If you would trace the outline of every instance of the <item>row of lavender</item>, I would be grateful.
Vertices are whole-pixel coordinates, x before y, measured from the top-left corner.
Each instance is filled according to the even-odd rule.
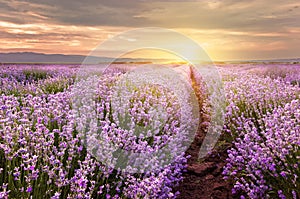
[[[0,68],[0,80],[1,90],[0,94],[19,96],[30,94],[33,95],[40,95],[45,94],[62,92],[66,89],[73,83],[76,76],[76,66],[68,66],[70,67],[47,65],[40,66],[32,65],[5,65]]]
[[[82,143],[78,131],[78,127],[71,102],[73,97],[71,89],[75,79],[76,71],[75,67],[43,66],[10,66],[0,68],[0,136],[0,181],[1,189],[0,198],[37,198],[42,195],[47,198],[171,198],[176,197],[177,193],[173,193],[172,189],[181,179],[181,172],[185,169],[186,159],[182,153],[169,165],[158,170],[141,174],[124,173],[102,164],[90,154]],[[220,71],[223,76],[227,100],[226,124],[224,130],[227,140],[231,145],[228,154],[227,164],[223,172],[226,178],[234,181],[234,192],[240,192],[244,197],[253,198],[299,198],[299,184],[300,132],[299,128],[300,112],[299,89],[300,69],[296,66],[262,66],[244,65],[240,67],[221,67]],[[153,122],[147,113],[149,106],[155,106],[159,104],[168,104],[166,100],[171,100],[176,106],[165,106],[169,113],[166,117],[170,123],[160,135],[156,137],[150,135],[150,140],[122,130],[113,125],[109,102],[112,96],[108,91],[120,74],[112,76],[107,76],[100,80],[96,91],[99,95],[95,100],[99,118],[99,129],[94,130],[105,132],[107,141],[116,143],[121,147],[140,151],[163,145],[169,140],[160,140],[171,133],[178,134],[178,107],[175,103],[176,99],[165,89],[158,87],[147,87],[141,92],[134,92],[128,104],[132,118],[131,123],[144,127]],[[134,140],[128,140],[125,136],[136,136]],[[141,105],[140,101],[146,102]]]
[[[181,174],[185,167],[187,160],[183,153],[177,155],[173,161],[161,167],[143,172],[125,172],[105,164],[97,159],[97,154],[93,154],[81,133],[94,131],[93,136],[97,136],[99,132],[105,139],[103,143],[98,138],[87,140],[94,146],[104,146],[101,155],[108,160],[114,160],[107,144],[112,142],[116,145],[127,150],[136,150],[140,153],[145,153],[159,148],[168,142],[168,135],[175,134],[180,135],[179,120],[181,116],[176,105],[176,97],[162,87],[154,86],[143,87],[143,89],[133,90],[126,106],[131,117],[131,130],[122,129],[113,114],[111,108],[111,88],[122,73],[108,74],[97,79],[96,96],[91,97],[96,106],[96,126],[76,123],[76,111],[74,102],[74,85],[77,68],[68,66],[63,67],[55,66],[5,66],[0,69],[0,160],[0,198],[38,198],[42,196],[46,198],[163,198],[174,198],[179,193],[174,193],[172,189],[181,179]],[[151,112],[151,107],[159,107],[163,103],[167,113],[163,128],[158,128],[156,135],[150,135],[146,138],[141,135],[136,135],[134,128],[139,127],[144,129],[153,130],[152,124],[162,125],[159,120],[154,121]],[[92,106],[80,106],[85,111]],[[148,162],[149,166],[153,166],[154,161]],[[83,90],[79,88],[77,92],[82,94]],[[165,160],[169,157],[161,154]],[[182,136],[178,139],[187,139]]]
[[[229,67],[222,69],[225,82],[226,95],[228,103],[226,117],[225,136],[232,147],[228,151],[228,159],[223,173],[227,179],[233,180],[234,184],[233,193],[238,193],[242,195],[241,198],[290,198],[297,199],[300,195],[300,96],[300,89],[299,85],[300,75],[300,67],[291,65],[283,66],[265,66],[245,65],[241,67]]]

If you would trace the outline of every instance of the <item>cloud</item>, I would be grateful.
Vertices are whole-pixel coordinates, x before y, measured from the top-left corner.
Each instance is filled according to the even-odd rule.
[[[170,28],[220,29],[233,29],[271,31],[287,27],[300,27],[299,16],[300,2],[293,0],[282,1],[276,0],[272,1],[268,0],[255,0],[251,1],[241,0],[222,0],[190,1],[168,0],[159,1],[139,0],[125,0],[121,1],[117,0],[50,0],[46,1],[34,0],[14,0],[12,1],[0,0],[1,9],[0,19],[15,23],[53,23],[69,25],[92,26],[118,26],[137,27],[154,26]]]
[[[58,51],[63,52],[74,51],[82,53],[86,53],[93,48],[100,42],[115,34],[128,29],[151,26],[175,29],[190,36],[200,43],[204,43],[207,49],[221,59],[224,55],[229,56],[232,52],[232,57],[242,55],[256,56],[260,54],[253,51],[269,52],[273,49],[278,55],[284,51],[285,56],[294,55],[299,52],[300,36],[300,2],[296,0],[288,0],[284,1],[276,0],[192,0],[185,1],[177,0],[87,0],[10,0],[0,0],[0,45],[7,49],[27,49],[32,50],[44,49],[43,52],[53,52]]]
[[[19,24],[8,22],[0,21],[0,46],[2,51],[16,51],[16,49],[25,49],[21,51],[29,51],[49,53],[82,54],[87,54],[90,50],[94,48],[102,41],[108,38],[109,35],[113,35],[123,30],[119,27],[107,27],[103,26],[99,27],[93,27],[81,26],[50,24],[43,23],[29,24]],[[43,51],[37,51],[37,49],[43,49]]]
[[[157,3],[149,5],[151,7],[155,6],[164,10],[163,11],[157,12],[151,10],[147,13],[140,15],[148,18],[163,26],[172,27],[203,29],[224,29],[247,30],[272,31],[281,29],[287,27],[296,26],[300,27],[300,20],[299,22],[300,13],[295,6],[295,1],[288,1],[284,2],[264,0],[257,1],[218,1],[215,3],[208,1],[184,3]],[[289,12],[292,7],[296,11]],[[269,18],[265,16],[274,16]]]
[[[8,1],[0,0],[0,12],[7,16],[1,16],[5,18],[7,21],[17,23],[28,23],[39,22],[56,23],[70,25],[99,26],[103,26],[107,25],[112,26],[136,26],[141,25],[148,20],[134,17],[141,11],[140,2],[138,1],[118,1],[114,0],[110,1],[88,0],[84,1],[78,0],[51,0],[47,1],[29,0]],[[12,15],[14,17],[8,17]]]

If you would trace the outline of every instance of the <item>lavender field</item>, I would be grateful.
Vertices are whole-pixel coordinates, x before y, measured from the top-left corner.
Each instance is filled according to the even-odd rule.
[[[0,198],[50,198],[54,199],[79,198],[175,198],[181,194],[176,189],[182,181],[184,173],[188,165],[189,156],[180,152],[181,145],[170,145],[172,150],[168,151],[168,155],[162,154],[159,159],[143,163],[147,169],[143,172],[124,172],[106,165],[89,151],[100,151],[102,160],[113,160],[113,154],[106,152],[105,143],[112,142],[121,148],[140,153],[152,153],[169,142],[168,137],[175,135],[183,141],[188,139],[187,134],[180,123],[180,117],[190,126],[195,122],[189,114],[184,115],[174,93],[158,85],[149,85],[142,88],[133,88],[126,93],[128,101],[117,104],[112,104],[113,93],[111,91],[116,81],[125,74],[126,67],[121,66],[111,73],[103,74],[97,81],[96,97],[92,98],[95,106],[95,117],[81,116],[86,122],[95,119],[97,125],[86,126],[77,121],[78,113],[74,107],[83,102],[74,101],[74,92],[89,96],[82,90],[76,90],[75,83],[79,66],[71,65],[6,65],[0,67]],[[226,161],[221,175],[232,188],[232,197],[257,199],[262,198],[300,199],[300,65],[259,65],[251,64],[217,65],[223,82],[226,99],[225,121],[221,137],[215,148],[215,152],[226,152]],[[91,141],[93,146],[86,145],[82,132],[92,132],[101,133],[104,138],[101,149],[97,148],[97,139]],[[206,95],[198,97],[201,110],[203,113],[211,107]],[[127,110],[127,120],[117,119],[119,115],[112,113],[112,105],[119,106],[120,114]],[[175,159],[160,167],[151,168],[175,155]],[[167,113],[162,116],[155,115],[155,109],[162,109]],[[142,130],[148,132],[147,137],[137,133]],[[90,112],[89,107],[82,107],[81,112]],[[192,71],[187,70],[186,78],[191,77]],[[208,126],[209,118],[200,124]],[[200,84],[195,87],[205,89],[205,85]],[[192,112],[188,106],[183,110]],[[164,116],[165,124],[159,118]],[[125,120],[127,124],[120,124]],[[209,111],[205,114],[210,117]],[[128,128],[123,130],[122,125]]]

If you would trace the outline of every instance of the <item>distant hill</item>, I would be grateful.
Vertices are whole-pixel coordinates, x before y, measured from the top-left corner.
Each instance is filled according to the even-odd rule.
[[[300,58],[296,58],[292,59],[281,59],[267,60],[259,60],[255,62],[260,62],[273,63],[300,63]],[[252,61],[254,62],[256,61]]]
[[[53,54],[34,53],[32,52],[18,52],[14,53],[0,53],[0,62],[3,63],[82,63],[85,58],[85,56],[79,55],[73,55]]]
[[[85,60],[86,56],[80,55],[75,55],[53,54],[45,54],[41,53],[25,52],[18,52],[14,53],[0,53],[0,63],[68,63],[79,64],[83,62]],[[166,61],[167,60],[159,59],[139,59],[125,58],[121,58],[114,61],[120,63],[149,63],[162,61]],[[111,62],[115,60],[114,59],[109,57],[90,57],[93,63]]]
[[[17,52],[13,53],[0,53],[0,63],[30,63],[34,64],[41,63],[53,63],[60,64],[58,63],[67,64],[67,63],[74,64],[81,64],[85,60],[86,56],[82,55],[75,55],[53,54],[48,54],[29,52]],[[114,61],[115,63],[122,64],[130,63],[139,64],[162,63],[172,63],[172,60],[164,59],[151,59],[137,58],[139,59],[131,58],[120,58],[116,60],[112,58],[108,57],[90,57],[90,60],[92,60],[93,64],[96,63],[110,62]],[[251,60],[229,61],[223,61],[221,62],[215,61],[215,63],[222,63],[226,64],[230,63],[234,64],[245,63],[265,63],[269,64],[274,63],[281,63],[300,64],[300,58],[293,59],[284,59],[262,60]]]
[[[234,63],[232,64],[238,63],[236,64],[243,63],[252,63],[256,64],[254,63],[262,64],[260,63],[271,64],[278,64],[282,63],[289,64],[300,64],[300,58],[295,58],[291,59],[277,59],[261,60],[246,60],[230,61],[226,61],[222,63]]]

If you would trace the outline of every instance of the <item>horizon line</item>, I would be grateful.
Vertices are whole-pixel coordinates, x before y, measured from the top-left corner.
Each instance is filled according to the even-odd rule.
[[[221,60],[212,60],[210,61],[214,63],[218,63],[225,62],[223,63],[230,62],[266,62],[266,61],[270,62],[275,61],[279,62],[282,61],[284,62],[290,60],[299,60],[300,63],[300,55],[299,57],[287,58],[268,58],[254,59],[256,58],[250,59],[241,59]],[[79,54],[74,54],[54,53],[45,53],[41,52],[25,51],[20,51],[16,52],[0,52],[0,54],[24,54],[29,53],[33,54],[46,55],[54,55],[71,56],[75,56],[88,57],[87,55]],[[165,58],[154,58],[136,57],[123,57],[115,59],[123,59],[142,60],[161,60],[179,62],[183,62],[181,61],[174,61],[177,59]],[[116,58],[105,56],[102,57],[98,56],[92,56],[94,57],[101,58],[114,59]],[[205,62],[211,62],[209,61],[198,60],[196,61]],[[44,63],[56,63],[54,62],[41,62]],[[16,63],[22,63],[20,62],[15,62]],[[64,62],[67,63],[71,63],[69,62]],[[0,59],[0,63],[2,63],[1,61]],[[13,62],[9,62],[9,63],[13,63]],[[102,63],[106,63],[108,62],[104,62]]]

